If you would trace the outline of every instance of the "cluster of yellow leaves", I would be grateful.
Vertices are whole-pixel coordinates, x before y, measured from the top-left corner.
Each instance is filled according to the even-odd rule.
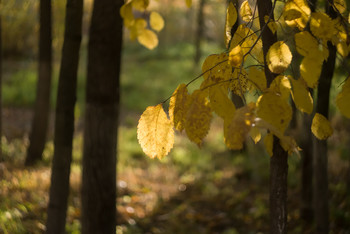
[[[263,138],[266,150],[271,156],[273,151],[273,138],[277,137],[283,149],[290,153],[300,151],[294,139],[286,135],[286,131],[292,118],[291,99],[295,104],[297,109],[308,114],[313,113],[313,99],[310,93],[310,89],[316,88],[323,64],[329,55],[327,43],[333,43],[337,48],[338,53],[344,57],[349,54],[348,30],[343,22],[343,18],[332,19],[325,13],[311,11],[306,0],[289,0],[285,3],[282,13],[281,21],[274,21],[268,16],[264,16],[265,22],[273,33],[277,32],[278,25],[282,27],[288,26],[298,28],[299,32],[295,33],[294,40],[278,41],[270,47],[265,58],[263,57],[262,42],[258,33],[252,29],[253,19],[257,17],[247,1],[244,1],[238,11],[231,2],[227,7],[224,40],[228,51],[218,54],[209,55],[205,60],[202,66],[202,73],[203,79],[199,89],[189,93],[186,84],[179,85],[170,98],[169,111],[169,118],[165,113],[161,104],[153,107],[148,107],[141,117],[138,127],[138,139],[145,153],[151,157],[163,158],[172,147],[174,142],[174,129],[180,132],[184,130],[190,140],[200,146],[208,132],[214,114],[223,119],[224,141],[228,148],[236,150],[242,149],[244,142],[249,135],[256,144]],[[331,136],[333,131],[329,121],[317,112],[313,118],[311,130],[318,139],[324,140]],[[343,115],[350,118],[350,83],[349,78],[344,84],[336,100],[336,104]],[[295,78],[285,74],[290,67],[293,57],[291,49],[293,45],[303,58],[300,64],[300,77]],[[231,91],[245,100],[245,95],[250,92],[258,96],[257,100],[237,109],[230,98]],[[127,19],[126,25],[134,25],[133,34],[135,38],[146,28],[146,23],[137,19],[131,24],[130,9],[124,9],[124,19]],[[164,27],[159,15],[152,13],[150,22],[152,30],[159,31]],[[335,0],[333,6],[340,15],[346,12],[346,6],[344,0]],[[265,74],[265,61],[269,70],[277,76],[268,86]],[[236,23],[239,15],[245,23],[238,26],[235,33],[231,36],[231,29]],[[191,1],[186,1],[187,5],[191,6]],[[304,30],[308,24],[310,31]],[[134,0],[127,4],[134,4]]]
[[[158,38],[155,32],[159,32],[163,29],[164,25],[164,20],[162,16],[156,11],[152,11],[149,15],[149,19],[142,18],[140,17],[136,19],[133,12],[136,11],[142,12],[146,11],[149,5],[149,0],[132,0],[130,1],[126,1],[120,10],[120,14],[124,21],[124,25],[129,29],[130,33],[130,39],[134,40],[137,39],[140,44],[151,50],[155,48],[158,44]]]

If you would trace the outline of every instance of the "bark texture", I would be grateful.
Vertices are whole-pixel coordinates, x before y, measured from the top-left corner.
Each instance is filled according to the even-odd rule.
[[[88,51],[88,66],[84,137],[83,164],[82,201],[82,233],[101,234],[116,233],[116,158],[117,128],[119,101],[119,82],[122,36],[122,20],[118,12],[124,1],[122,0],[99,0],[94,2],[93,10],[90,28]]]
[[[67,0],[66,9],[65,30],[59,78],[58,90],[56,108],[54,146],[54,152],[51,177],[50,198],[48,208],[47,233],[55,233],[60,234],[65,232],[67,205],[69,194],[69,185],[70,167],[72,159],[72,148],[74,128],[74,109],[76,101],[77,74],[79,59],[79,55],[82,33],[82,22],[83,0]]]
[[[51,20],[52,16],[51,11],[51,0],[40,0],[40,19],[39,42],[39,71],[36,92],[36,100],[34,108],[34,115],[32,125],[31,133],[29,138],[30,142],[27,152],[27,156],[25,162],[26,166],[32,165],[36,162],[42,159],[42,154],[45,146],[47,134],[49,116],[50,106],[51,81],[52,67],[52,25]]]
[[[278,139],[274,136],[273,145],[273,155],[270,160],[270,233],[287,233],[287,186],[288,164],[288,154],[281,146]],[[271,45],[273,45],[277,40],[277,36],[271,32],[269,28],[265,26],[264,16],[269,15],[273,20],[273,6],[271,0],[257,0],[260,26],[263,29],[261,39],[262,37],[264,60]],[[276,76],[270,71],[265,60],[265,73],[268,87]]]

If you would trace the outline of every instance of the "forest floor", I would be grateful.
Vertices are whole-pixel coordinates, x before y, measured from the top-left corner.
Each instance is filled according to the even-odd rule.
[[[192,144],[182,135],[177,135],[175,148],[171,154],[162,160],[151,160],[145,157],[137,144],[135,124],[137,115],[125,112],[122,117],[122,124],[119,130],[119,149],[117,213],[117,233],[223,233],[227,234],[242,233],[269,233],[268,198],[268,171],[269,159],[261,146],[252,147],[248,144],[244,152],[227,152],[222,142],[221,123],[216,120],[201,150]],[[31,114],[29,110],[18,108],[6,108],[4,112],[4,130],[7,140],[3,139],[6,161],[0,164],[0,233],[42,233],[45,229],[46,211],[50,178],[50,169],[52,150],[52,141],[47,145],[44,155],[44,161],[35,167],[27,169],[22,165],[28,141],[28,131]],[[329,178],[330,200],[330,216],[332,233],[350,233],[350,202],[349,189],[346,185],[345,177],[349,167],[338,155],[330,158]],[[82,138],[79,130],[75,138],[71,179],[71,193],[69,201],[67,224],[68,233],[80,233],[80,192],[81,172],[80,167]],[[295,155],[289,158],[289,172],[288,211],[289,233],[311,233],[309,225],[305,231],[300,215],[300,161]]]

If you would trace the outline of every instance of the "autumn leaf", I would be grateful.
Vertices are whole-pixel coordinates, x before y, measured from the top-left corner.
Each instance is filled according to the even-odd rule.
[[[238,68],[241,64],[243,60],[243,53],[240,45],[238,45],[232,49],[229,54],[228,63],[233,67],[234,67]]]
[[[348,78],[343,85],[342,90],[337,96],[336,99],[336,104],[341,114],[348,118],[350,118],[350,79]]]
[[[240,10],[240,14],[243,20],[243,21],[248,22],[250,22],[251,21],[253,16],[252,17],[252,12],[250,6],[249,7],[249,2],[246,0],[241,4]]]
[[[269,90],[277,94],[283,99],[287,101],[288,101],[290,94],[291,89],[291,85],[288,77],[283,75],[279,75],[274,79],[270,85]]]
[[[151,28],[158,32],[162,30],[164,26],[164,20],[162,16],[157,12],[152,12],[150,15],[150,24]]]
[[[129,28],[130,30],[130,38],[131,40],[135,40],[145,29],[147,25],[147,23],[145,19],[139,18],[137,19],[136,19],[134,24]]]
[[[181,132],[184,128],[184,123],[186,114],[188,109],[190,97],[189,96],[187,88],[185,84],[180,84],[174,92],[171,97],[169,106],[169,110],[170,120],[172,121],[175,128],[176,129]]]
[[[266,89],[267,85],[264,69],[260,70],[255,66],[253,67],[251,67],[248,72],[248,81],[250,81],[252,83],[251,90],[257,89],[261,91],[263,91]]]
[[[316,113],[312,121],[311,130],[314,135],[320,140],[325,140],[333,134],[333,130],[330,123],[327,118],[322,115],[318,113]]]
[[[142,31],[142,32],[137,38],[140,44],[141,44],[147,48],[151,50],[153,50],[158,44],[158,38],[156,34],[152,31],[148,29],[146,29]]]
[[[214,85],[209,88],[209,96],[211,109],[218,115],[225,120],[226,119],[231,119],[233,116],[236,108],[235,107],[233,103],[228,97],[228,92],[227,87],[225,90],[225,87],[221,85]]]
[[[232,37],[231,33],[231,29],[234,24],[236,23],[237,19],[237,11],[234,5],[230,2],[227,9],[226,14],[225,28],[225,32],[224,39],[226,47],[228,47],[230,41]]]
[[[132,7],[131,3],[126,3],[128,4],[124,4],[120,9],[120,14],[123,19],[124,25],[128,27],[132,26],[132,25],[134,22],[134,16],[132,11]]]
[[[151,158],[155,158],[156,157],[160,159],[167,155],[173,147],[174,141],[174,135],[173,126],[171,122],[164,111],[162,105],[158,104],[157,106],[151,106],[146,109],[141,116],[137,128],[137,137],[140,145],[145,154]]]
[[[308,87],[312,88],[316,88],[321,72],[323,62],[323,58],[321,57],[316,58],[310,57],[304,57],[300,65],[300,72],[301,76],[305,81]]]
[[[195,90],[190,97],[191,99],[188,111],[187,110],[186,119],[184,125],[186,133],[188,137],[191,141],[195,143],[199,146],[202,144],[203,139],[207,134],[209,130],[212,117],[211,109],[205,95],[205,93],[199,90]]]
[[[279,41],[275,43],[270,47],[266,56],[266,61],[269,68],[271,72],[278,74],[282,73],[283,72],[287,69],[290,64],[292,60],[292,54],[288,46],[282,41]]]
[[[334,22],[332,20],[326,13],[320,12],[313,12],[311,15],[310,25],[310,29],[313,35],[320,39],[326,40],[331,40],[332,38],[336,33]]]
[[[243,143],[245,139],[245,137],[249,132],[254,121],[255,116],[254,115],[255,103],[251,103],[247,105],[236,110],[232,119],[226,119],[224,123],[224,139],[226,146],[230,149],[235,150],[239,150],[243,148]]]
[[[149,0],[134,0],[131,2],[134,9],[135,8],[137,10],[142,12],[146,10],[149,4]]]
[[[303,31],[303,32],[296,33],[294,37],[295,39],[296,48],[299,54],[303,56],[315,57],[319,57],[321,52],[319,50],[319,44],[317,40],[307,31]]]
[[[257,102],[257,110],[256,112],[257,116],[273,126],[277,128],[282,134],[286,129],[288,127],[289,123],[292,118],[292,109],[288,102],[279,95],[273,92],[267,92],[260,96]]]
[[[306,86],[301,78],[297,80],[296,80],[292,78],[290,80],[292,84],[292,90],[291,92],[293,100],[296,106],[299,110],[308,114],[312,114],[311,113],[313,109],[313,100],[311,95]]]
[[[346,2],[343,0],[333,0],[334,7],[338,10],[340,14],[343,14],[346,10],[347,9]]]
[[[284,7],[283,12],[282,14],[286,24],[291,27],[297,27],[301,30],[303,30],[306,26],[309,20],[310,15],[311,11],[306,0],[288,0]]]

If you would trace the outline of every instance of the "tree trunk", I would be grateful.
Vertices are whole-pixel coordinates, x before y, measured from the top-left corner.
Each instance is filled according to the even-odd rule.
[[[48,126],[51,84],[52,62],[52,54],[51,11],[51,0],[40,0],[40,22],[39,45],[39,74],[36,93],[36,102],[34,108],[34,115],[30,137],[29,136],[30,144],[27,152],[27,156],[25,161],[25,165],[32,165],[36,162],[42,159],[42,155],[45,145]]]
[[[65,30],[61,61],[56,108],[54,145],[54,152],[51,177],[50,198],[48,208],[47,233],[65,233],[65,228],[67,205],[69,190],[70,165],[72,160],[72,148],[74,128],[74,110],[76,99],[77,74],[79,59],[79,52],[82,34],[82,22],[83,0],[67,0],[66,9]]]
[[[315,232],[320,234],[329,232],[328,186],[328,162],[327,153],[328,149],[326,140],[319,140],[314,137],[313,136],[314,169],[314,214],[316,226]],[[330,42],[328,42],[329,56],[327,60],[323,64],[318,86],[316,112],[319,113],[328,118],[329,102],[331,83],[335,67],[336,51],[336,47]],[[337,15],[332,6],[326,3],[326,12],[333,20]]]
[[[203,11],[205,3],[205,0],[200,0],[199,3],[198,13],[197,18],[197,29],[195,37],[195,55],[194,60],[196,66],[199,62],[201,57],[201,41],[203,36],[204,24],[204,13]]]
[[[1,17],[2,19],[2,15],[0,12],[0,162],[4,160],[3,158],[2,147],[2,57],[2,24]],[[2,4],[1,0],[0,1],[0,6]]]
[[[94,5],[91,22],[89,43],[88,48],[88,68],[85,118],[84,141],[83,164],[82,201],[82,233],[90,233],[94,234],[101,233],[106,234],[111,233],[115,234],[116,230],[116,158],[117,128],[119,101],[119,80],[121,56],[122,32],[122,20],[118,12],[124,1],[122,0],[100,0],[94,1]]]
[[[288,164],[288,153],[284,151],[280,144],[278,139],[274,136],[273,145],[273,155],[270,160],[270,229],[270,233],[287,233],[287,186]],[[273,20],[273,8],[271,0],[264,0],[262,1],[257,1],[258,7],[260,27],[262,28],[262,37],[264,60],[266,57],[266,55],[271,45],[277,41],[277,36],[271,32],[269,28],[265,26],[264,15],[271,15]],[[268,87],[276,76],[276,74],[271,73],[267,65],[266,60],[265,63],[265,73],[267,81]]]

